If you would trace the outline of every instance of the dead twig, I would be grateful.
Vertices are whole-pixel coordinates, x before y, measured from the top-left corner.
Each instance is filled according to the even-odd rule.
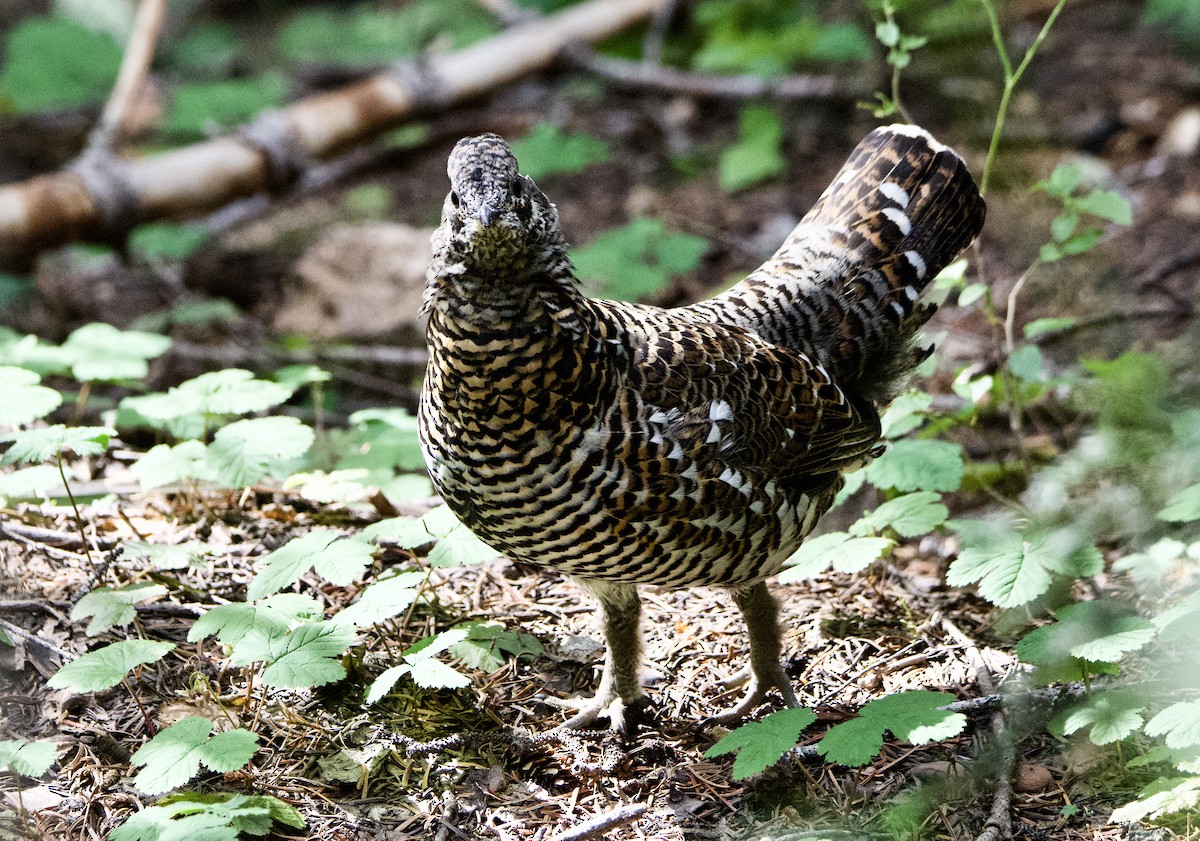
[[[114,87],[98,122],[89,136],[88,153],[110,153],[120,140],[120,135],[131,106],[143,90],[159,36],[162,30],[166,9],[166,0],[141,0]]]
[[[618,808],[610,812],[594,817],[575,827],[553,836],[549,841],[583,841],[599,837],[611,830],[630,823],[638,819],[648,811],[649,806],[645,804],[630,804]]]

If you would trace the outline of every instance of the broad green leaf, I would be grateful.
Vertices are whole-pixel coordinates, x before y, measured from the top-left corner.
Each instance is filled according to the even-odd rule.
[[[309,450],[314,440],[313,430],[295,418],[288,416],[274,416],[237,421],[219,429],[208,449],[208,458],[220,481],[230,487],[245,487],[260,481],[281,463],[301,456]]]
[[[250,731],[239,729],[221,732],[211,736],[213,722],[207,718],[193,716],[185,718],[162,730],[132,755],[130,762],[133,766],[142,768],[133,781],[134,786],[145,794],[160,794],[186,783],[198,773],[201,764],[215,772],[231,772],[243,767],[257,750],[258,737]]]
[[[284,688],[298,688],[324,685],[339,680],[345,676],[345,668],[339,659],[354,640],[354,628],[326,621],[302,625],[284,636],[266,641],[265,656],[255,657],[269,663],[262,676],[263,682],[270,686]]]
[[[926,418],[924,414],[932,404],[932,395],[918,390],[910,390],[899,395],[891,403],[881,419],[882,436],[886,438],[898,438],[925,424]]]
[[[455,628],[424,639],[410,647],[404,655],[404,663],[386,670],[371,684],[366,697],[367,703],[374,703],[386,696],[397,681],[405,675],[411,675],[416,684],[425,688],[444,689],[460,688],[469,685],[470,681],[465,675],[436,659],[437,655],[463,642],[470,635],[467,628]]]
[[[109,836],[110,841],[236,841],[243,836],[265,836],[271,831],[273,822],[297,829],[303,828],[305,823],[295,808],[271,796],[219,793],[180,792],[163,801],[161,805],[147,807],[134,814]]]
[[[173,446],[166,444],[156,445],[139,458],[131,467],[131,471],[137,476],[143,491],[185,482],[217,480],[217,473],[208,460],[208,448],[199,440],[187,440]]]
[[[901,492],[921,490],[940,491],[955,491],[961,484],[963,469],[962,447],[947,441],[903,439],[890,443],[887,450],[865,469],[868,482],[881,489],[894,489]]]
[[[1093,601],[1064,606],[1056,612],[1056,623],[1035,629],[1018,642],[1016,650],[1021,660],[1034,665],[1060,669],[1119,660],[1124,655],[1142,648],[1155,637],[1155,627],[1150,621],[1129,613],[1121,605],[1108,601]]]
[[[77,692],[95,692],[110,688],[121,682],[138,666],[157,662],[176,647],[173,643],[137,639],[116,642],[87,653],[64,665],[48,681],[48,686],[57,689],[67,689]]]
[[[235,646],[253,632],[260,640],[283,636],[294,625],[320,620],[325,616],[320,604],[311,596],[295,593],[278,593],[254,603],[232,602],[212,607],[193,623],[187,638],[189,642],[196,642],[206,637],[215,635],[222,644]]]
[[[1095,694],[1081,705],[1066,714],[1062,722],[1062,732],[1068,735],[1090,726],[1089,739],[1096,745],[1106,745],[1126,738],[1139,730],[1143,722],[1140,712],[1144,709],[1145,703],[1132,696],[1111,692],[1103,692]]]
[[[420,446],[417,418],[402,409],[371,409],[354,412],[349,418],[352,429],[343,455],[336,464],[336,469],[368,469],[376,485],[393,476],[395,470],[424,470],[424,458]]]
[[[32,498],[59,491],[62,486],[62,479],[57,468],[49,465],[36,465],[0,475],[0,498]],[[68,480],[72,475],[71,471],[67,470]]]
[[[377,703],[388,695],[399,680],[412,671],[412,666],[406,662],[395,666],[391,667],[380,674],[369,686],[365,696],[365,702],[369,704]]]
[[[1022,330],[1026,339],[1032,339],[1048,333],[1053,333],[1073,327],[1079,320],[1073,316],[1051,317],[1036,319],[1026,324]]]
[[[452,655],[460,658],[470,666],[491,673],[503,666],[507,657],[536,656],[542,652],[542,646],[535,637],[525,633],[509,631],[498,623],[484,622],[473,622],[466,625],[468,636],[462,641],[451,646],[449,650]]]
[[[247,600],[254,601],[294,584],[308,569],[313,568],[323,577],[338,585],[349,584],[372,562],[374,548],[362,540],[346,539],[338,532],[328,529],[315,529],[307,534],[292,540],[261,559],[258,573],[247,589]]]
[[[185,569],[198,563],[201,557],[211,552],[210,547],[198,541],[187,541],[177,544],[154,544],[142,541],[125,541],[121,547],[121,558],[128,559],[144,557],[148,559],[152,567],[159,570],[172,570]]]
[[[1151,619],[1158,630],[1158,638],[1164,642],[1172,642],[1182,639],[1200,639],[1200,590],[1193,592],[1182,601]]]
[[[852,537],[844,532],[832,532],[806,541],[785,563],[785,568],[778,578],[782,582],[800,581],[823,572],[831,566],[840,572],[858,572],[878,559],[894,544],[890,539],[875,537]]]
[[[1035,381],[1041,379],[1043,372],[1043,359],[1040,349],[1035,345],[1025,345],[1016,349],[1007,359],[1006,366],[1012,374],[1021,379],[1028,381]]]
[[[1073,193],[1083,178],[1083,171],[1081,167],[1075,164],[1063,164],[1056,167],[1048,180],[1039,182],[1034,187],[1044,190],[1052,195],[1061,199],[1065,199]]]
[[[27,17],[15,25],[7,34],[3,65],[0,69],[0,111],[7,110],[4,105],[18,112],[71,108],[102,101],[109,92],[116,77],[122,55],[122,47],[108,35],[95,32],[61,17]]]
[[[23,368],[8,366],[0,366],[0,393],[5,397],[0,403],[0,427],[18,426],[44,417],[62,405],[62,396],[58,391],[39,385],[40,379],[37,373]]]
[[[880,723],[869,718],[857,717],[836,725],[829,729],[818,744],[817,750],[826,760],[850,767],[859,767],[865,765],[880,752],[883,742],[884,727]]]
[[[0,436],[0,441],[13,441],[12,445],[0,460],[0,464],[13,464],[17,463],[34,464],[56,459],[62,452],[72,452],[81,457],[96,455],[106,452],[110,438],[116,431],[106,427],[68,427],[60,424],[48,427],[10,432]]]
[[[274,380],[298,390],[300,387],[332,381],[332,374],[316,365],[310,364],[294,364],[278,369],[274,375]]]
[[[609,160],[609,146],[601,139],[585,133],[567,134],[550,122],[539,122],[523,137],[511,142],[511,150],[519,162],[522,173],[536,180],[558,174],[579,172],[591,165]]]
[[[200,223],[152,222],[147,224],[140,225],[131,232],[129,239],[129,247],[132,252],[147,259],[172,262],[185,260],[209,240],[213,236],[209,226]],[[187,86],[178,88],[180,95],[186,95]]]
[[[963,548],[948,570],[947,581],[951,586],[964,587],[977,582],[980,595],[999,607],[1010,608],[1026,604],[1049,590],[1052,572],[1071,574],[1093,570],[1099,554],[1091,547],[1065,551],[1044,535],[1025,536],[1021,534],[1003,530],[985,531],[974,536],[964,535]],[[952,521],[950,526],[960,525],[967,521]]]
[[[1095,190],[1085,195],[1072,200],[1071,204],[1078,210],[1109,221],[1125,226],[1133,225],[1131,204],[1116,191]]]
[[[965,308],[970,306],[983,297],[986,293],[988,288],[985,284],[977,283],[971,283],[963,287],[959,294],[956,302],[958,306]]]
[[[219,371],[203,374],[168,390],[165,394],[155,394],[126,398],[121,405],[128,404],[149,421],[165,425],[175,420],[216,416],[248,414],[267,410],[289,399],[295,391],[290,386],[269,381],[256,379],[251,372],[241,369],[224,369]]]
[[[74,330],[61,347],[72,356],[72,376],[81,382],[94,381],[136,380],[144,378],[148,372],[148,361],[162,355],[170,346],[172,340],[161,335],[133,330],[121,330],[106,323],[91,323]]]
[[[731,731],[705,752],[705,756],[709,758],[737,752],[732,772],[734,778],[740,780],[760,773],[795,747],[801,733],[816,720],[816,714],[808,708],[793,708],[772,712],[759,721],[748,723]]]
[[[0,769],[6,769],[22,775],[36,778],[45,774],[57,759],[57,748],[54,743],[46,741],[30,741],[23,739],[0,741]]]
[[[871,701],[863,707],[858,718],[837,725],[829,730],[818,745],[818,751],[829,760],[852,767],[863,766],[877,754],[882,745],[883,734],[886,730],[915,745],[953,737],[966,726],[966,716],[940,708],[954,702],[954,697],[948,693],[915,690],[888,696]]]
[[[570,255],[580,279],[604,281],[604,294],[623,300],[633,301],[661,290],[673,277],[694,270],[709,247],[707,241],[700,237],[668,231],[659,220],[640,218],[623,227],[609,230],[590,242],[571,251]]]
[[[1183,490],[1171,497],[1167,504],[1157,515],[1158,519],[1169,522],[1191,522],[1200,519],[1200,482]]]
[[[1139,799],[1114,810],[1109,819],[1110,824],[1134,824],[1146,818],[1157,818],[1165,815],[1196,808],[1200,803],[1200,775],[1180,778],[1159,779],[1153,791],[1144,791]]]
[[[758,184],[782,173],[787,166],[781,150],[783,135],[783,125],[773,111],[761,106],[748,106],[742,109],[739,120],[739,141],[722,151],[718,169],[718,181],[723,190],[731,193]]]
[[[161,126],[164,131],[185,135],[202,135],[207,128],[225,127],[247,122],[261,112],[282,102],[288,90],[288,79],[281,73],[269,71],[257,75],[216,81],[191,82],[177,85]],[[182,251],[179,244],[171,243],[167,251]]]
[[[116,625],[124,626],[132,622],[136,615],[135,603],[159,598],[167,594],[167,588],[161,585],[150,583],[138,583],[118,588],[100,587],[84,595],[71,610],[70,617],[73,621],[80,621],[87,618],[91,619],[86,630],[87,636],[94,636],[109,630]]]
[[[365,500],[371,495],[372,491],[368,486],[370,471],[363,469],[345,469],[331,472],[319,471],[295,473],[285,479],[282,486],[284,490],[295,490],[302,498],[325,503],[347,503]]]
[[[496,557],[498,553],[477,537],[464,525],[460,525],[440,537],[428,554],[427,559],[434,567],[441,567],[475,564]]]
[[[1161,711],[1148,722],[1145,729],[1148,736],[1164,736],[1167,747],[1178,750],[1200,746],[1200,701],[1176,703]]]
[[[876,532],[891,528],[904,537],[914,537],[926,534],[944,523],[948,515],[948,510],[940,501],[940,494],[930,491],[920,491],[895,498],[884,503],[874,511],[864,515],[852,529],[854,534]]]
[[[357,601],[338,612],[330,621],[357,627],[365,627],[403,614],[418,596],[420,583],[426,578],[425,572],[400,572],[378,580],[362,591]]]

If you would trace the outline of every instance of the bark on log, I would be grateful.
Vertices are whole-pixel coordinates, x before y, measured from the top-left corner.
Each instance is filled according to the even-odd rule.
[[[371,139],[421,111],[440,109],[482,94],[551,64],[567,44],[601,40],[651,15],[664,0],[593,0],[515,27],[463,49],[413,62],[402,62],[383,72],[334,92],[311,96],[283,109],[266,112],[238,132],[163,153],[136,159],[116,158],[106,154],[87,154],[64,170],[0,188],[0,264],[13,262],[57,245],[80,240],[119,242],[139,222],[212,212],[234,200],[291,184],[313,161],[325,159],[350,146]]]

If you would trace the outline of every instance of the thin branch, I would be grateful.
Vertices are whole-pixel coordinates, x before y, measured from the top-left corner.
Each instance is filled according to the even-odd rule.
[[[93,152],[111,152],[117,145],[130,108],[141,93],[154,55],[157,42],[162,30],[166,9],[166,0],[141,0],[114,87],[98,122],[88,139],[88,151]]]
[[[549,841],[583,841],[599,837],[611,830],[630,823],[638,819],[648,811],[649,807],[645,804],[630,804],[618,808],[610,812],[594,817],[575,827],[553,836]]]
[[[834,75],[793,75],[765,77],[752,74],[736,75],[714,75],[691,72],[647,61],[632,61],[599,54],[577,43],[563,50],[562,57],[565,64],[600,77],[616,85],[643,90],[711,98],[742,100],[760,98],[790,100],[853,99],[857,94]]]

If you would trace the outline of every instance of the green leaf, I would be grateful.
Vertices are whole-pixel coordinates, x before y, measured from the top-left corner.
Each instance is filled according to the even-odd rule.
[[[121,330],[104,323],[92,323],[80,327],[70,334],[61,347],[72,357],[71,375],[80,382],[96,381],[138,380],[148,375],[147,361],[161,356],[170,347],[171,341],[167,336],[133,330]]]
[[[1075,231],[1080,220],[1078,213],[1068,211],[1061,214],[1054,219],[1051,224],[1051,234],[1055,242],[1062,243],[1068,240]]]
[[[364,482],[368,482],[371,471],[364,469],[344,469],[328,473],[319,470],[309,472],[295,473],[285,479],[281,487],[286,491],[295,490],[302,498],[324,503],[348,503],[367,500],[373,492]]]
[[[1079,548],[1064,546],[1044,535],[1025,535],[1010,530],[1002,524],[986,524],[986,527],[964,535],[963,548],[948,570],[947,581],[951,586],[962,587],[977,582],[980,595],[999,607],[1010,608],[1026,604],[1049,590],[1052,572],[1071,576],[1086,572],[1094,575],[1103,560],[1092,546]],[[951,521],[951,527],[963,526],[972,521]]]
[[[958,296],[956,304],[961,307],[969,307],[984,296],[988,289],[985,284],[977,283],[972,283],[963,287]]]
[[[580,172],[592,164],[601,163],[609,159],[609,149],[604,140],[585,133],[567,134],[550,122],[538,122],[527,135],[512,142],[511,150],[520,163],[522,173],[536,180],[558,174]]]
[[[240,659],[264,660],[269,664],[262,674],[262,681],[270,686],[282,688],[299,688],[324,685],[342,679],[345,675],[345,668],[339,659],[354,640],[354,628],[328,621],[307,623],[279,637],[258,640],[254,631],[244,637],[237,649]]]
[[[91,617],[85,633],[89,636],[94,636],[109,630],[116,625],[124,626],[132,622],[136,615],[134,605],[139,602],[156,599],[167,594],[167,588],[161,585],[150,583],[137,583],[118,588],[101,587],[91,591],[81,598],[71,610],[70,617],[75,622]]]
[[[29,464],[39,463],[55,459],[63,452],[73,452],[78,456],[83,457],[101,454],[107,450],[110,436],[115,435],[115,431],[106,427],[68,427],[60,424],[47,427],[0,434],[0,441],[13,441],[12,445],[0,460],[0,464],[24,463]]]
[[[1181,639],[1200,638],[1200,591],[1194,591],[1182,601],[1151,619],[1158,630],[1158,638],[1164,642],[1173,642]]]
[[[1100,228],[1092,227],[1078,232],[1061,244],[1060,249],[1063,256],[1071,256],[1081,254],[1091,250],[1103,239],[1103,232]]]
[[[952,491],[960,488],[963,471],[962,446],[945,441],[917,439],[904,439],[891,442],[884,453],[866,468],[867,480],[881,490],[894,489],[901,492],[922,490],[939,491]]]
[[[1133,221],[1130,203],[1118,193],[1114,191],[1094,190],[1089,193],[1072,201],[1072,205],[1078,210],[1123,226],[1131,226]]]
[[[1155,637],[1155,627],[1150,621],[1128,613],[1124,607],[1107,600],[1069,604],[1056,612],[1056,623],[1035,629],[1018,642],[1016,650],[1019,658],[1025,662],[1054,669],[1086,668],[1086,664],[1113,661],[1148,644]]]
[[[225,127],[247,122],[261,112],[282,102],[288,90],[287,78],[281,73],[270,71],[255,76],[207,82],[192,82],[178,85],[163,120],[162,129],[170,133],[193,136],[203,135],[206,129]],[[199,231],[184,234],[183,242],[168,243],[168,250],[178,253],[183,245],[194,244]]]
[[[311,596],[295,593],[279,593],[252,604],[244,602],[232,602],[212,607],[193,623],[187,638],[189,642],[196,642],[214,634],[222,644],[235,646],[253,633],[260,640],[284,636],[293,625],[323,619],[324,611],[320,604]]]
[[[1178,750],[1200,746],[1200,701],[1175,703],[1163,710],[1151,719],[1146,726],[1146,734],[1150,736],[1164,736],[1167,747]]]
[[[762,772],[795,747],[801,733],[816,720],[816,714],[808,708],[793,708],[772,712],[759,721],[748,723],[731,731],[705,752],[707,759],[735,752],[737,753],[732,772],[734,779],[741,780]]]
[[[241,369],[225,369],[201,375],[172,388],[164,394],[155,394],[124,398],[122,406],[128,405],[149,421],[168,427],[174,421],[188,421],[182,425],[194,433],[182,437],[200,437],[205,419],[212,416],[237,415],[265,411],[289,399],[295,391],[289,386],[255,378],[251,372]]]
[[[707,241],[699,237],[667,231],[659,220],[640,218],[624,226],[607,231],[586,245],[574,249],[569,253],[581,279],[604,281],[604,293],[619,299],[632,301],[661,290],[671,278],[695,269],[708,248]]]
[[[470,681],[466,676],[436,659],[436,655],[454,647],[466,640],[470,632],[467,628],[454,628],[420,641],[409,648],[404,655],[404,663],[390,668],[373,681],[366,695],[366,703],[376,703],[387,695],[398,680],[406,675],[411,675],[416,684],[425,688],[442,689],[460,688],[469,685]]]
[[[1092,728],[1089,735],[1093,744],[1104,745],[1123,740],[1139,730],[1144,720],[1140,714],[1145,705],[1134,696],[1110,691],[1095,694],[1079,706],[1069,711],[1062,720],[1062,733],[1068,735],[1088,727]]]
[[[403,663],[389,668],[380,674],[369,686],[364,699],[367,704],[374,704],[385,698],[400,679],[412,671],[411,664]]]
[[[1032,339],[1048,333],[1053,333],[1071,328],[1078,322],[1078,318],[1073,316],[1051,317],[1037,319],[1026,324],[1023,329],[1023,333],[1026,339]]]
[[[202,223],[153,222],[141,225],[132,231],[129,238],[129,246],[132,252],[146,259],[162,261],[181,261],[186,259],[207,242],[212,236],[210,228]],[[181,95],[187,90],[187,86],[179,88]]]
[[[468,630],[468,637],[448,648],[451,654],[460,658],[471,667],[487,672],[495,671],[503,666],[507,658],[534,657],[542,653],[543,649],[539,641],[531,635],[507,630],[497,622],[472,622],[458,627]]]
[[[829,760],[852,767],[863,766],[879,753],[885,731],[890,731],[899,738],[918,744],[949,738],[959,733],[966,726],[966,716],[940,708],[954,702],[954,697],[948,693],[917,690],[888,696],[871,701],[863,707],[858,718],[838,724],[829,730],[818,745],[818,751]]]
[[[739,141],[725,149],[721,155],[718,170],[718,182],[725,192],[734,192],[758,184],[782,173],[786,168],[786,161],[782,153],[783,125],[773,111],[761,106],[748,106],[742,109],[739,120]]]
[[[28,17],[15,25],[7,34],[3,66],[0,70],[0,111],[6,105],[19,113],[76,107],[103,100],[113,85],[122,57],[122,48],[110,37],[90,30],[61,17]]]
[[[57,748],[54,743],[46,741],[30,741],[23,739],[0,741],[0,769],[7,769],[22,775],[37,778],[45,774],[57,759]]]
[[[300,457],[308,451],[314,440],[313,430],[294,417],[274,416],[237,421],[219,429],[208,449],[208,458],[220,482],[231,487],[244,487],[254,484],[278,469],[281,463]]]
[[[374,548],[363,540],[346,539],[338,532],[328,529],[314,529],[303,536],[290,541],[282,547],[266,555],[260,560],[259,571],[247,590],[247,599],[253,601],[276,592],[295,583],[308,569],[315,568],[318,574],[335,584],[342,585],[351,583],[372,561]]]
[[[1010,372],[1015,376],[1023,380],[1034,381],[1041,379],[1043,371],[1043,359],[1040,349],[1035,345],[1023,345],[1015,350],[1007,359],[1006,364]]]
[[[110,841],[237,841],[241,835],[265,836],[272,830],[272,822],[299,829],[305,826],[304,821],[293,807],[271,796],[221,793],[180,792],[163,801],[161,805],[145,808],[133,815],[109,836]]]
[[[1064,164],[1056,167],[1048,180],[1042,181],[1035,185],[1035,188],[1041,189],[1060,199],[1065,199],[1071,195],[1082,180],[1083,171],[1080,166],[1073,164]]]
[[[894,529],[899,535],[910,538],[928,533],[945,522],[949,511],[940,501],[940,494],[930,491],[920,491],[895,498],[882,504],[876,510],[865,515],[852,528],[852,533],[880,532],[888,528]]]
[[[1170,522],[1191,522],[1200,519],[1200,482],[1187,488],[1171,497],[1167,504],[1157,515],[1158,520]]]
[[[1158,779],[1154,790],[1144,791],[1139,799],[1114,810],[1109,819],[1110,824],[1134,824],[1146,818],[1158,818],[1165,815],[1196,808],[1200,801],[1200,775],[1182,778]]]
[[[878,559],[894,544],[890,539],[875,537],[852,537],[844,532],[831,532],[806,541],[785,563],[785,570],[779,575],[779,580],[785,583],[803,580],[823,572],[831,566],[841,572],[858,572]]]
[[[356,602],[344,608],[333,617],[331,621],[356,627],[365,627],[403,614],[415,600],[419,592],[419,586],[426,577],[425,572],[400,572],[378,580],[363,591]]]
[[[332,380],[332,374],[316,365],[310,364],[296,364],[283,367],[275,371],[274,377],[275,381],[282,383],[296,390],[309,385],[328,382]]]
[[[186,783],[198,773],[201,764],[215,772],[232,772],[244,766],[257,750],[258,737],[252,732],[241,729],[226,731],[210,736],[214,723],[207,718],[193,716],[185,718],[162,730],[132,755],[130,762],[133,766],[142,768],[133,781],[134,786],[144,793],[153,795],[162,793]]]
[[[199,564],[201,557],[212,552],[208,545],[197,541],[187,541],[176,544],[153,544],[142,541],[127,541],[122,544],[120,557],[125,560],[146,557],[155,570],[181,570]]]
[[[0,474],[0,498],[33,498],[54,492],[59,492],[62,487],[62,479],[57,468],[49,465],[38,465],[13,471],[6,474]],[[73,474],[67,470],[68,479]]]
[[[188,440],[174,446],[163,444],[156,445],[139,458],[130,468],[134,475],[138,477],[142,489],[147,490],[186,482],[201,481],[217,481],[217,473],[208,461],[208,448],[199,440]]]
[[[346,452],[336,464],[337,469],[368,469],[374,482],[381,484],[384,479],[392,476],[395,469],[424,471],[425,465],[419,439],[417,418],[402,409],[371,409],[355,412],[348,418],[353,428]]]
[[[62,395],[55,390],[39,385],[40,379],[38,373],[22,368],[7,366],[0,366],[0,394],[4,394],[4,400],[0,402],[0,427],[22,425],[44,417],[59,407],[62,402]]]
[[[482,541],[466,526],[461,524],[440,537],[427,556],[429,563],[436,567],[446,567],[479,563],[497,556],[498,552]]]
[[[926,420],[924,413],[932,406],[932,395],[918,390],[910,390],[899,395],[891,403],[881,418],[882,436],[886,438],[895,438],[903,436],[924,424]]]
[[[95,692],[110,688],[121,682],[138,666],[157,662],[176,647],[171,643],[137,639],[115,642],[87,653],[64,665],[49,680],[47,684],[50,688],[71,690],[75,692]]]
[[[894,47],[899,44],[901,33],[899,27],[894,22],[884,21],[876,24],[875,35],[877,40],[885,47]]]

